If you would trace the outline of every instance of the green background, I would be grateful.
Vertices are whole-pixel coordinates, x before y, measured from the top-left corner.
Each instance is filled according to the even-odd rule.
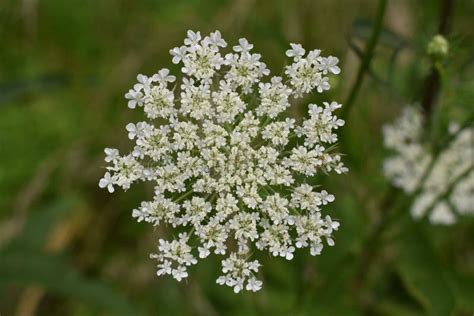
[[[315,258],[300,250],[291,262],[261,254],[264,287],[260,292],[235,295],[231,289],[214,284],[220,268],[219,258],[212,257],[193,267],[188,280],[178,283],[170,278],[156,278],[154,262],[147,257],[156,247],[156,234],[150,226],[136,223],[130,213],[150,193],[139,185],[125,193],[119,191],[112,195],[96,186],[104,172],[103,147],[129,148],[124,125],[142,118],[137,111],[128,111],[123,95],[134,82],[137,73],[151,74],[163,67],[173,68],[167,50],[181,44],[187,29],[199,30],[204,34],[218,29],[231,46],[241,37],[249,39],[275,74],[285,65],[285,53],[289,42],[302,43],[306,49],[318,48],[341,59],[342,74],[333,80],[331,91],[305,99],[306,103],[332,99],[345,103],[354,84],[362,55],[374,29],[379,1],[359,0],[342,1],[182,0],[0,0],[0,311],[1,315],[366,315],[472,315],[474,311],[474,220],[467,216],[451,227],[432,226],[425,220],[414,222],[409,216],[409,201],[385,180],[381,171],[383,158],[388,153],[382,148],[381,126],[395,118],[405,104],[419,101],[426,91],[424,84],[433,63],[426,53],[426,45],[438,30],[444,0],[388,0],[372,60],[342,131],[340,149],[350,170],[348,175],[318,179],[337,199],[330,209],[331,216],[340,220],[341,228],[335,235],[336,245]],[[432,125],[428,133],[433,144],[444,136],[446,124],[451,120],[462,122],[471,117],[474,106],[474,0],[456,0],[450,15],[449,54],[438,66],[441,77]]]

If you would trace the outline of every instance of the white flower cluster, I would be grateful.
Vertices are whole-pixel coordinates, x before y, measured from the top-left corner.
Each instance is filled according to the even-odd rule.
[[[320,92],[329,89],[327,73],[340,73],[336,57],[322,57],[319,50],[314,50],[305,55],[305,49],[295,44],[285,53],[294,60],[285,70],[286,78],[275,76],[263,81],[270,73],[261,59],[261,55],[251,52],[253,45],[243,38],[230,54],[222,55],[220,50],[227,45],[218,31],[203,38],[199,32],[189,31],[183,46],[170,49],[173,63],[180,64],[183,77],[181,84],[171,86],[177,79],[165,68],[150,77],[139,75],[137,84],[125,95],[130,108],[142,107],[148,120],[126,125],[129,137],[137,143],[130,154],[120,155],[118,149],[105,149],[105,161],[110,163],[105,176],[99,181],[99,186],[113,192],[116,185],[126,190],[135,182],[146,181],[154,184],[154,197],[133,211],[133,218],[155,225],[166,224],[180,231],[179,238],[171,241],[160,239],[157,253],[150,256],[158,261],[158,275],[170,274],[178,281],[188,276],[188,267],[197,263],[198,258],[205,258],[211,253],[228,256],[222,262],[222,274],[216,282],[230,286],[237,292],[243,290],[258,291],[263,284],[257,277],[260,263],[248,260],[255,249],[291,260],[296,248],[309,248],[312,255],[319,255],[325,242],[333,246],[332,233],[339,228],[339,223],[321,214],[321,207],[334,201],[334,196],[309,184],[309,179],[319,173],[343,173],[347,171],[339,154],[332,152],[337,139],[335,131],[345,123],[332,113],[342,106],[334,101],[320,106],[310,103],[308,117],[299,121],[288,116],[290,101],[314,90]]]
[[[456,223],[456,213],[460,215],[474,214],[474,126],[462,128],[453,122],[450,126],[449,131],[453,139],[440,153],[434,154],[424,138],[423,131],[423,119],[421,111],[415,107],[406,107],[401,116],[393,124],[384,126],[383,130],[385,146],[396,154],[386,159],[384,163],[384,172],[394,185],[402,189],[409,194],[416,194],[414,202],[411,207],[411,213],[414,218],[422,218],[428,211],[430,223],[448,225]]]

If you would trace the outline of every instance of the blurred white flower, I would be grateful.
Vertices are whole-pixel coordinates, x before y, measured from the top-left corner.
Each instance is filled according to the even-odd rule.
[[[428,217],[431,223],[449,225],[456,223],[456,215],[474,214],[474,127],[469,126],[461,130],[457,123],[450,123],[449,133],[453,136],[453,140],[435,156],[423,135],[424,130],[422,114],[420,110],[413,106],[404,108],[402,115],[392,124],[384,126],[383,130],[385,146],[395,153],[384,161],[384,174],[392,181],[393,185],[402,189],[408,194],[416,194],[415,199],[411,208],[411,213],[414,218],[420,218],[430,213]]]
[[[337,58],[320,56],[320,50],[313,50],[304,58],[305,50],[298,44],[292,44],[286,55],[295,59],[286,69],[286,76],[266,78],[270,74],[260,54],[250,53],[254,46],[242,37],[231,53],[222,56],[220,50],[228,45],[218,30],[203,38],[199,32],[189,31],[182,47],[171,48],[172,62],[182,66],[183,79],[174,87],[168,87],[177,79],[165,68],[150,77],[138,75],[138,82],[126,95],[130,108],[142,106],[147,120],[126,125],[129,138],[136,143],[130,154],[121,156],[116,149],[106,148],[106,160],[110,165],[98,185],[112,192],[116,185],[126,190],[137,181],[152,182],[155,195],[132,212],[132,218],[155,226],[165,224],[184,232],[171,242],[160,238],[157,252],[150,257],[157,260],[157,275],[170,275],[179,281],[188,276],[188,268],[211,254],[228,256],[222,260],[222,274],[216,282],[232,287],[236,293],[242,290],[257,291],[262,288],[262,281],[257,279],[260,262],[248,259],[255,250],[267,251],[272,255],[292,260],[296,248],[309,248],[312,255],[320,255],[324,243],[334,245],[332,234],[340,225],[328,215],[322,217],[322,208],[336,198],[325,190],[317,191],[312,178],[316,174],[334,172],[338,174],[347,172],[339,154],[332,152],[338,136],[334,132],[345,123],[333,114],[341,105],[336,102],[309,105],[308,117],[296,120],[285,113],[293,100],[307,93],[329,89],[327,73],[339,73]]]

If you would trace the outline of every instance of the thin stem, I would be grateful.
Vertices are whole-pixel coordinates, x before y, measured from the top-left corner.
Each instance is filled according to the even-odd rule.
[[[376,18],[371,36],[367,44],[365,52],[359,67],[356,79],[351,89],[349,96],[346,101],[343,111],[341,116],[345,121],[358,95],[364,79],[366,72],[369,70],[371,61],[373,57],[376,45],[377,45],[382,28],[383,21],[386,9],[387,0],[380,0],[377,12]]]
[[[424,82],[424,93],[421,100],[421,105],[424,111],[425,117],[425,124],[429,125],[431,114],[438,97],[440,88],[440,74],[435,64],[434,63],[431,67],[430,73]],[[454,0],[441,0],[440,15],[440,19],[438,27],[438,33],[445,36],[448,34],[452,16]]]
[[[426,209],[428,210],[433,208],[436,204],[444,199],[448,198],[458,183],[462,180],[469,175],[470,172],[474,170],[474,166],[471,166],[465,170],[454,179],[446,190],[438,196],[437,197]]]
[[[194,192],[192,189],[188,191],[178,197],[173,201],[176,203],[178,203],[193,193]]]

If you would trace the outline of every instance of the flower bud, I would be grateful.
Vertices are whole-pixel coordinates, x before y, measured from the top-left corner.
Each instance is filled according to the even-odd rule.
[[[445,37],[441,35],[437,34],[439,35],[435,35],[429,43],[427,47],[427,52],[430,57],[436,60],[441,60],[445,58],[449,52],[449,44]]]

